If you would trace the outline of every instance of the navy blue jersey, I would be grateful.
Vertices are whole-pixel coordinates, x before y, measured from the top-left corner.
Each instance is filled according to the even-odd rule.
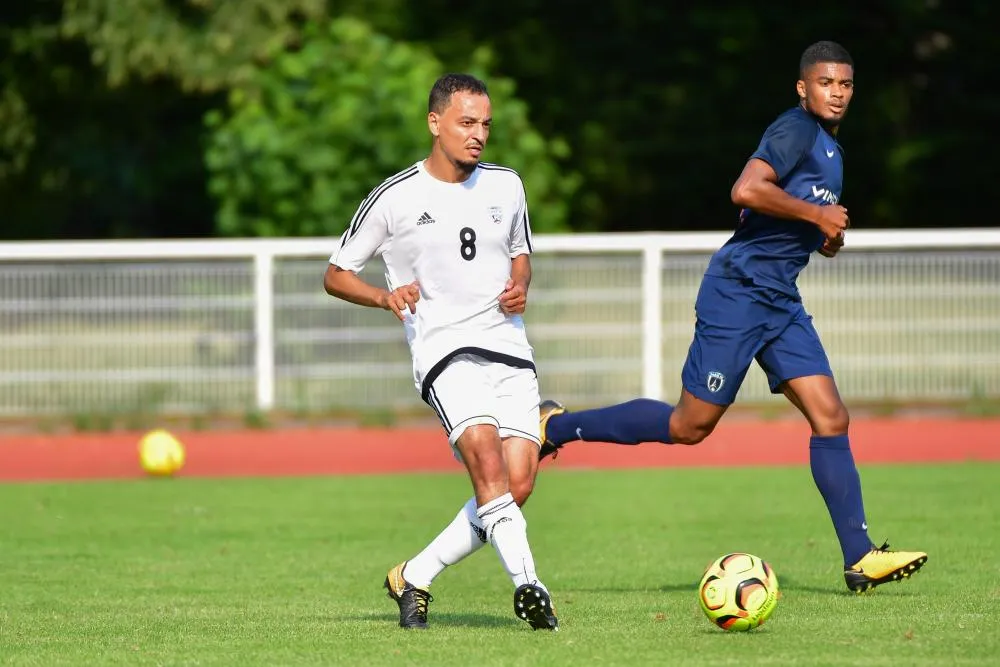
[[[808,263],[811,253],[821,248],[826,238],[817,226],[807,222],[774,218],[743,208],[735,233],[711,259],[706,275],[752,280],[754,284],[772,288],[798,299],[797,276]],[[835,138],[810,114],[797,106],[780,115],[766,130],[757,149],[751,156],[767,162],[777,174],[779,186],[790,195],[818,205],[837,204],[841,196],[843,179],[843,165],[841,149]]]

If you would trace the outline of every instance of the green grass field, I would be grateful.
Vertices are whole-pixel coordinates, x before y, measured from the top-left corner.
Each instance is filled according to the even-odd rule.
[[[928,550],[931,560],[912,581],[884,586],[866,597],[849,594],[843,584],[839,551],[823,505],[806,468],[691,469],[583,472],[544,470],[526,514],[539,573],[553,592],[563,627],[558,634],[532,632],[511,614],[511,584],[488,547],[443,574],[434,584],[430,632],[405,632],[396,626],[396,609],[380,588],[387,569],[423,546],[453,516],[470,492],[461,475],[286,479],[186,479],[128,482],[0,485],[0,663],[19,665],[602,665],[978,665],[992,663],[1000,652],[1000,568],[998,564],[998,465],[977,463],[929,466],[871,466],[861,469],[873,539],[890,538],[895,546]],[[749,551],[770,560],[780,578],[783,596],[769,624],[748,634],[728,634],[712,626],[698,609],[695,588],[703,568],[715,557],[731,550]]]

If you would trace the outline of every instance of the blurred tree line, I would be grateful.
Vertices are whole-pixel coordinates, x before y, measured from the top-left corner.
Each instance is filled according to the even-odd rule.
[[[846,152],[845,203],[856,227],[995,226],[989,193],[994,175],[984,135],[1000,115],[1000,94],[989,85],[1000,46],[990,33],[1000,14],[991,1],[886,0],[793,11],[779,4],[732,2],[670,4],[615,0],[588,6],[566,0],[506,0],[502,3],[459,3],[445,0],[37,0],[4,4],[0,12],[0,187],[4,239],[338,234],[370,188],[426,153],[425,104],[429,86],[442,71],[470,71],[487,79],[494,101],[495,129],[486,158],[518,169],[526,181],[535,231],[727,229],[736,221],[728,190],[769,121],[794,102],[798,55],[812,41],[834,38],[856,58],[856,96],[840,136]]]

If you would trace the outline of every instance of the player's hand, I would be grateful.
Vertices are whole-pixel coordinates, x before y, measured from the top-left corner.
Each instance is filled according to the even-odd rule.
[[[843,232],[833,239],[828,238],[818,252],[825,257],[831,258],[835,256],[844,245],[844,241],[845,237]]]
[[[504,290],[499,297],[499,304],[502,311],[507,314],[520,314],[525,312],[527,292],[523,285],[514,282],[512,278],[507,280]]]
[[[415,281],[411,283],[397,288],[391,292],[386,292],[381,300],[380,306],[385,309],[393,312],[401,322],[404,318],[404,311],[407,310],[412,314],[416,312],[416,304],[420,297],[418,283]]]
[[[820,207],[820,213],[816,224],[829,240],[835,239],[850,227],[850,220],[847,214],[847,209],[842,206],[834,204]]]

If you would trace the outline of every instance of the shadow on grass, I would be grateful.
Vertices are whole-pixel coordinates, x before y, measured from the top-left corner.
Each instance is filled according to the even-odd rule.
[[[657,586],[645,586],[641,585],[631,586],[622,586],[588,587],[589,588],[576,587],[561,589],[555,594],[563,596],[576,593],[640,593],[644,592],[651,593],[696,592],[698,588],[698,581],[681,584],[668,584]],[[558,597],[554,600],[558,605]]]
[[[919,589],[913,589],[906,585],[907,581],[893,582],[879,586],[875,589],[859,594],[846,588],[843,579],[833,581],[827,586],[818,586],[803,584],[787,577],[779,578],[779,584],[781,592],[798,592],[864,599],[888,594],[894,597],[903,596],[920,595]]]
[[[563,595],[571,593],[637,593],[646,592],[653,593],[698,592],[698,581],[684,583],[666,584],[655,586],[644,586],[638,584],[634,586],[617,586],[582,588],[574,588],[561,591]],[[779,583],[780,590],[787,593],[798,592],[840,596],[857,597],[856,593],[848,590],[842,583],[838,586],[835,582],[828,586],[816,586],[799,583],[792,579],[780,578]],[[873,591],[860,596],[873,595]],[[882,586],[879,591],[884,590],[888,587]],[[893,592],[902,591],[894,587]]]
[[[762,635],[767,635],[771,629],[769,625],[761,625],[749,631],[734,631],[730,632],[724,631],[717,627],[709,627],[701,629],[697,633],[701,635],[730,636],[750,637]]]
[[[428,625],[455,628],[463,627],[474,628],[497,628],[514,625],[519,621],[513,616],[507,617],[503,616],[472,613],[436,612],[428,615]],[[397,627],[399,618],[398,614],[392,613],[372,613],[368,614],[340,616],[337,620],[344,621],[369,621],[390,624]]]

